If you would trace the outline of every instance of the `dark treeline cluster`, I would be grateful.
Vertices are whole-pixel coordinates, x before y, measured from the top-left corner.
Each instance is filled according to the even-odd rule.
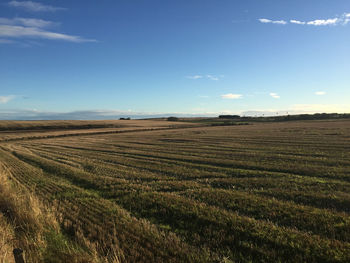
[[[256,117],[242,116],[242,117],[238,115],[219,115],[219,119],[227,119],[245,121],[282,121],[303,120],[318,120],[333,119],[337,119],[350,118],[350,114],[344,113],[345,114],[333,113],[318,113],[314,114],[306,114],[292,115],[272,116],[264,117],[266,116]]]

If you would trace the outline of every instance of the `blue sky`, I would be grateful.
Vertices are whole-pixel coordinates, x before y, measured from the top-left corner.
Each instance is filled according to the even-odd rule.
[[[37,118],[65,113],[67,119],[72,112],[77,119],[78,113],[84,113],[84,118],[99,116],[165,114],[215,115],[224,113],[241,114],[277,114],[309,112],[350,112],[350,4],[348,0],[287,1],[267,0],[176,0],[128,0],[120,1],[64,0],[28,1],[0,0],[0,118]]]

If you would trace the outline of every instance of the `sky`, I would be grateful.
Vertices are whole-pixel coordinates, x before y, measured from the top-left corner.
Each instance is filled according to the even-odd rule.
[[[307,1],[253,0],[94,0],[42,0],[38,1],[0,0],[0,119],[41,119],[53,118],[78,119],[115,118],[121,116],[176,115],[201,116],[214,116],[220,114],[263,115],[276,115],[323,112],[350,113],[350,4],[348,0],[311,0]]]

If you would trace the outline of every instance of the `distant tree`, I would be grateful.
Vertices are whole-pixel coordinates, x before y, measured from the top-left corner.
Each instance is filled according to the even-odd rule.
[[[168,116],[167,121],[177,121],[180,120],[176,117],[169,117]]]
[[[228,119],[236,119],[241,117],[238,115],[219,115],[219,118]]]

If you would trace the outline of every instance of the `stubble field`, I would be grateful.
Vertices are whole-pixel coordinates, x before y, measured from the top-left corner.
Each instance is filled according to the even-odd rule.
[[[54,214],[65,236],[84,247],[85,243],[94,244],[99,257],[110,261],[131,262],[350,262],[350,120],[307,121],[272,123],[257,123],[241,126],[189,127],[189,123],[170,124],[161,120],[149,129],[143,124],[137,128],[124,127],[124,132],[116,132],[120,127],[93,127],[85,132],[74,132],[71,126],[64,130],[50,132],[35,130],[32,137],[26,130],[8,131],[0,135],[0,160],[3,176],[9,177],[13,183],[28,190]],[[88,134],[92,128],[98,130]]]

